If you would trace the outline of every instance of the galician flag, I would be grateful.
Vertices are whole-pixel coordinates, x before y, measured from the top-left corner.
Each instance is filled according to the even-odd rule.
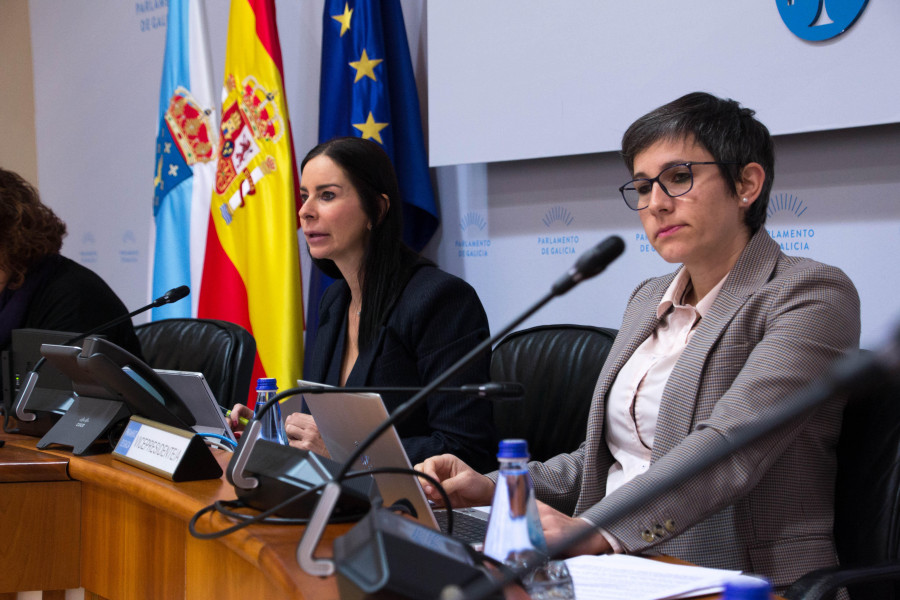
[[[183,301],[152,309],[152,319],[196,316],[206,240],[210,197],[215,174],[216,126],[214,89],[203,2],[199,0],[169,0],[166,44],[160,93],[159,122],[154,173],[154,245],[151,293],[154,299],[175,286],[190,285],[192,291],[191,302]]]
[[[258,352],[253,377],[276,377],[280,389],[293,386],[302,373],[303,351],[302,293],[298,245],[298,183],[286,100],[284,95],[282,58],[276,24],[274,0],[231,0],[227,42],[220,137],[199,306],[199,317],[222,319],[242,325],[254,335]]]

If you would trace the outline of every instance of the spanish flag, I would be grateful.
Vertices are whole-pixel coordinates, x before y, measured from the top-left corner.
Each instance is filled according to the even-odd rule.
[[[242,325],[253,334],[257,344],[257,357],[253,377],[277,377],[279,389],[292,387],[302,374],[303,340],[302,292],[297,232],[299,192],[287,106],[283,90],[283,68],[273,0],[231,0],[217,162],[198,312],[198,317],[227,320]]]

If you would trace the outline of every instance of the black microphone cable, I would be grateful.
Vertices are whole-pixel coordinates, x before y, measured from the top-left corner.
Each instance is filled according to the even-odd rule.
[[[254,524],[297,525],[307,524],[310,519],[291,519],[272,516],[310,494],[319,492],[331,481],[327,481],[303,491],[266,510],[254,515],[249,515],[237,512],[231,509],[247,507],[243,502],[218,500],[204,507],[193,516],[189,523],[189,531],[192,536],[201,539],[218,539]],[[424,478],[436,487],[447,505],[449,505],[449,497],[439,481],[427,474],[416,471],[412,469],[393,467],[383,467],[357,471],[350,471],[344,475],[343,480],[383,473],[412,475]],[[196,527],[198,520],[208,513],[214,511],[241,522],[222,530],[205,533],[199,532]],[[343,520],[336,519],[330,523],[353,522],[355,518],[351,517]],[[452,517],[448,514],[448,536],[452,526]]]
[[[295,395],[325,393],[401,393],[414,394],[420,391],[421,387],[335,387],[324,385],[310,385],[286,389],[273,396],[259,412],[253,416],[253,420],[259,420],[274,406],[282,400]],[[483,398],[496,397],[521,397],[524,393],[524,388],[521,384],[513,382],[491,382],[482,384],[469,384],[454,388],[441,388],[436,391],[444,393],[461,393]],[[269,515],[289,506],[310,492],[320,490],[325,483],[300,493],[281,503],[274,509],[266,509],[262,514]],[[307,524],[309,519],[291,519],[278,517],[269,521],[284,524]],[[228,505],[222,505],[226,509],[247,507],[244,503],[238,500]],[[402,469],[402,473],[419,475],[430,480],[427,475],[412,470]],[[452,532],[453,522],[452,511],[448,511],[448,531]],[[371,470],[366,472],[391,472],[387,466],[377,470]],[[333,480],[339,483],[348,477]],[[329,522],[341,522],[330,518]],[[443,489],[438,485],[439,491]]]

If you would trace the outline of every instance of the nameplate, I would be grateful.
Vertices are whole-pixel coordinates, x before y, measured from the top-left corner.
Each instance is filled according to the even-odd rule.
[[[113,458],[174,481],[188,481],[202,479],[211,479],[221,477],[223,471],[202,438],[193,432],[172,427],[137,415],[133,415],[113,451]]]

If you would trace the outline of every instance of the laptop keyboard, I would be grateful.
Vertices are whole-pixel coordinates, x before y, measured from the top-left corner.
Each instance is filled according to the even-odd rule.
[[[476,543],[479,544],[483,543],[488,522],[488,513],[479,510],[467,509],[455,509],[453,512],[453,528],[452,537],[470,544]],[[446,510],[434,510],[434,515],[440,527],[442,532],[447,532],[447,521],[448,519]]]

